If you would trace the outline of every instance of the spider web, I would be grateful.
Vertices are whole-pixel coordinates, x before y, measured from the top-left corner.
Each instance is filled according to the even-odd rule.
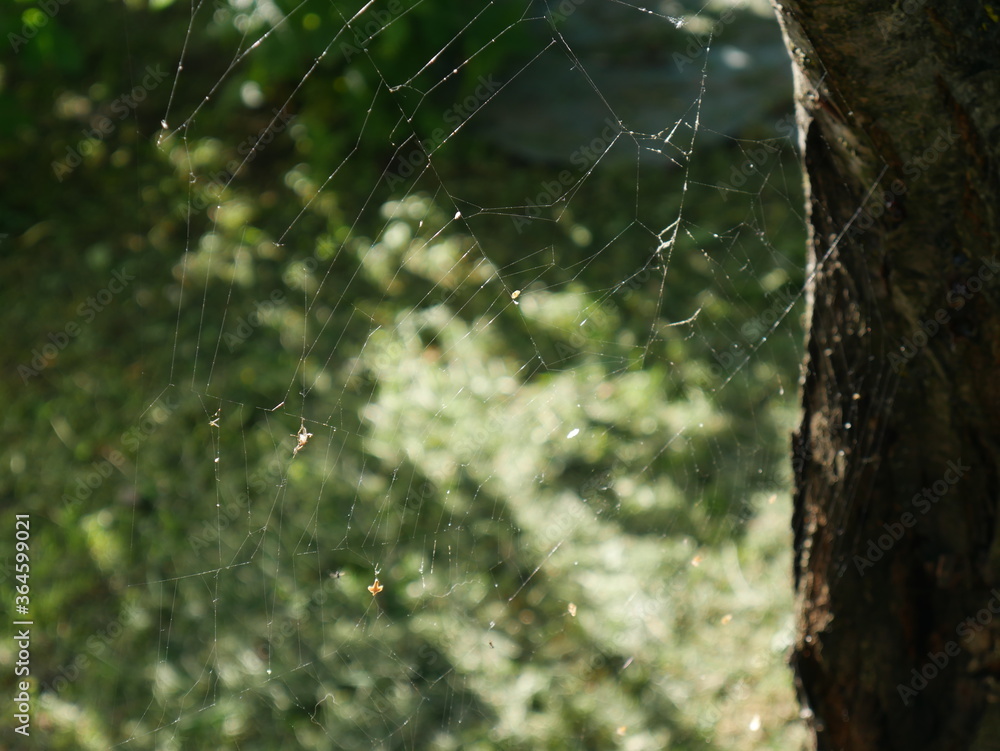
[[[48,682],[44,707],[56,726],[91,717],[74,732],[81,747],[182,748],[786,748],[801,736],[784,659],[791,637],[788,444],[800,351],[804,229],[785,54],[767,4],[582,2],[203,2],[164,4],[170,59],[155,148],[175,182],[148,232],[163,264],[143,321],[148,358],[146,410],[135,417],[134,464],[119,561],[120,631],[105,699],[87,699],[74,681]]]

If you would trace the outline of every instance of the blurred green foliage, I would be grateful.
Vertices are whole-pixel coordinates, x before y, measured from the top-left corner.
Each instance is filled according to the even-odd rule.
[[[526,67],[555,35],[551,3],[238,3],[70,3],[48,15],[32,2],[0,21],[4,38],[34,30],[0,71],[2,274],[9,284],[2,487],[9,508],[33,515],[34,729],[46,748],[434,749],[787,748],[801,737],[783,655],[790,631],[787,459],[801,333],[793,296],[802,284],[800,184],[789,143],[778,139],[743,184],[719,190],[765,141],[734,137],[650,164],[636,156],[648,142],[623,132],[615,144],[634,155],[589,169],[511,156],[485,137],[490,113],[516,104],[493,94],[455,135],[449,119],[488,77],[547,76],[545,69]],[[687,48],[691,33],[652,16],[653,43]],[[571,200],[532,202],[567,167],[575,172]],[[436,149],[430,170],[406,160],[428,138]],[[289,122],[257,150],[242,149],[275,125],[275,111]],[[14,652],[0,646],[6,681]],[[367,589],[377,575],[386,588],[374,599]],[[691,17],[704,24],[724,9]]]

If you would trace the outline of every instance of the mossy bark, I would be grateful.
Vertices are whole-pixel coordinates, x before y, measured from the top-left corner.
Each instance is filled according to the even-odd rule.
[[[817,749],[994,749],[1000,741],[1000,532],[997,512],[1000,470],[1000,4],[919,0],[883,4],[856,0],[805,0],[774,3],[794,65],[810,229],[809,336],[802,385],[802,422],[793,440],[795,478],[794,577],[798,600],[799,635],[791,657],[804,710],[811,718]]]

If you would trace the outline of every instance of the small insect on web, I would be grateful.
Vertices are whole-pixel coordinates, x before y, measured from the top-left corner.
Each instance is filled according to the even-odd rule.
[[[293,450],[293,456],[297,455],[300,450],[306,445],[308,441],[313,435],[313,434],[307,431],[303,420],[300,426],[300,429],[297,434],[290,434],[297,439],[297,444]]]

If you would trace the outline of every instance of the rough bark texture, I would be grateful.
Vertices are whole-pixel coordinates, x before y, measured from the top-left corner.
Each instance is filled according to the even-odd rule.
[[[806,171],[811,240],[809,337],[803,384],[803,417],[793,441],[796,490],[794,575],[799,607],[799,636],[792,657],[801,699],[812,720],[818,749],[1000,749],[1000,419],[1000,2],[810,0],[774,2],[796,70],[800,135]]]

